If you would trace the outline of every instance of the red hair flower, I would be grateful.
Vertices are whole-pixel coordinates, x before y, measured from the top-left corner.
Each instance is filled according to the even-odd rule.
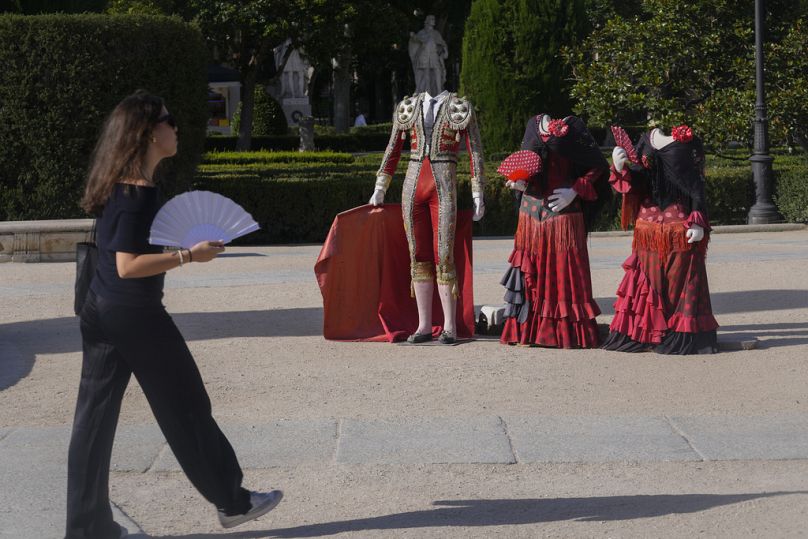
[[[563,137],[567,134],[569,130],[569,126],[561,119],[556,119],[550,121],[548,125],[548,132],[552,135],[559,137]]]
[[[679,126],[673,127],[671,132],[673,139],[679,142],[686,143],[690,142],[693,138],[693,134],[691,128],[684,124]]]

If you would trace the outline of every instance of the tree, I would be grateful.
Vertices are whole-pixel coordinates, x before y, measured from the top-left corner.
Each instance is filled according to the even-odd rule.
[[[591,122],[602,125],[653,121],[666,126],[686,122],[695,127],[710,145],[721,146],[731,141],[743,141],[751,144],[751,120],[754,116],[755,89],[754,36],[754,1],[706,0],[685,3],[666,0],[647,0],[640,11],[630,18],[614,17],[607,20],[602,28],[595,31],[578,47],[565,50],[565,57],[571,65],[575,82],[571,93],[577,102],[576,111],[587,116]],[[802,8],[800,2],[792,0],[773,0],[768,3],[767,29],[769,98],[772,136],[783,140],[788,129],[795,131],[807,105],[799,97],[799,86],[794,83],[808,70],[808,58],[805,54],[804,25],[792,19]]]
[[[559,57],[561,47],[574,45],[585,36],[589,26],[585,11],[585,0],[476,0],[472,6],[466,25],[463,43],[463,63],[461,71],[461,93],[466,93],[478,109],[484,144],[487,151],[505,151],[514,149],[519,143],[526,120],[532,115],[543,112],[558,116],[568,114],[572,103],[569,98],[569,69]]]
[[[771,108],[771,121],[774,134],[782,136],[784,133],[801,146],[804,152],[808,153],[808,102],[805,97],[808,86],[808,18],[804,16],[795,21],[783,39],[770,45],[769,53],[769,75],[771,79],[769,86],[769,101]]]
[[[267,84],[280,75],[294,49],[321,50],[327,47],[336,55],[346,46],[345,41],[333,37],[341,35],[347,20],[354,12],[352,4],[327,0],[111,0],[112,8],[119,12],[152,13],[154,9],[166,14],[177,14],[199,26],[208,43],[216,61],[231,65],[240,72],[242,85],[242,104],[237,149],[248,150],[251,144],[255,90],[257,83]],[[284,44],[291,39],[291,46],[286,47],[284,58],[275,66],[274,49]]]

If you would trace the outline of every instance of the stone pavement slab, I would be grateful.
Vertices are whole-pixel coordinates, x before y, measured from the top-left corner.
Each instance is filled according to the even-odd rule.
[[[472,417],[468,418],[427,418],[392,420],[364,420],[348,419],[341,422],[336,460],[340,463],[359,464],[470,463],[515,463],[514,457],[501,419],[497,417]]]
[[[146,424],[142,425],[133,425],[119,426],[116,433],[112,456],[111,469],[115,471],[137,472],[142,473],[148,471],[152,466],[166,443],[164,436],[156,424]]]
[[[748,416],[744,417],[718,416],[672,417],[671,421],[683,432],[693,446],[708,460],[761,460],[808,459],[808,418],[801,415],[768,415],[766,416]]]
[[[66,467],[69,432],[65,427],[16,428],[0,442],[0,530],[0,537],[15,538],[54,538],[64,534],[64,510],[66,502]]]
[[[337,440],[337,421],[330,419],[315,419],[311,420],[283,420],[264,425],[220,425],[233,446],[241,466],[246,469],[259,469],[277,467],[329,463],[333,461]],[[154,464],[152,469],[156,471],[178,471],[180,467],[172,452],[166,447],[160,454]]]
[[[676,432],[664,418],[637,416],[555,416],[509,417],[504,417],[517,460],[521,462],[594,462],[617,461],[678,461],[701,460],[700,456],[692,449],[684,438]]]

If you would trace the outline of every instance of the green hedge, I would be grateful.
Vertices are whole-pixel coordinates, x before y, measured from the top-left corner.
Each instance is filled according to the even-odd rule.
[[[785,219],[790,222],[808,222],[808,161],[802,158],[800,162],[778,164],[779,158],[775,159],[775,190],[773,198],[777,207]]]
[[[336,152],[375,152],[382,151],[386,148],[390,135],[389,131],[385,133],[353,133],[338,135],[315,135],[315,147],[319,150],[330,150]],[[256,150],[281,151],[293,151],[299,148],[299,137],[295,135],[279,135],[275,136],[261,136],[252,138],[251,149]],[[236,149],[237,136],[209,136],[206,141],[205,147],[206,151],[232,151]]]
[[[354,163],[354,157],[347,153],[325,152],[286,152],[255,151],[251,152],[212,152],[204,154],[203,158],[204,164],[230,164],[277,163]]]
[[[755,195],[750,166],[740,167],[710,167],[706,174],[705,194],[708,204],[708,211],[711,224],[715,225],[746,224],[748,210],[754,202]]]
[[[336,213],[367,203],[373,189],[374,177],[382,155],[377,153],[355,157],[352,163],[329,163],[313,159],[308,162],[272,162],[232,165],[217,163],[201,165],[195,187],[223,193],[244,205],[262,225],[263,231],[244,237],[244,243],[318,242],[324,239]],[[707,173],[706,195],[708,199],[710,217],[713,224],[743,224],[755,196],[749,163],[711,157]],[[490,177],[485,189],[486,217],[474,225],[474,235],[503,236],[512,235],[516,226],[516,214],[512,193],[494,172],[500,163],[490,160],[486,165]],[[808,192],[802,179],[808,178],[808,165],[798,159],[786,159],[777,158],[778,197],[787,196],[793,203],[794,211],[780,208],[792,220],[808,220],[806,205]],[[458,203],[461,208],[471,208],[468,162],[462,155],[458,167]],[[605,208],[595,227],[596,231],[619,229],[620,198],[616,195],[610,207]],[[386,202],[400,202],[402,180],[408,162],[405,156],[400,162]]]
[[[206,47],[199,31],[178,19],[152,16],[52,15],[32,16],[0,15],[0,177],[0,220],[76,218],[84,215],[78,205],[91,154],[104,118],[122,98],[141,88],[162,96],[179,123],[179,153],[164,166],[165,184],[169,193],[183,189],[189,185],[204,144],[207,116]]]

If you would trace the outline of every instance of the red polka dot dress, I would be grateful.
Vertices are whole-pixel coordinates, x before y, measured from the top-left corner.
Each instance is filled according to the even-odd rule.
[[[619,174],[613,167],[610,181],[615,189],[623,194],[624,223],[634,221],[634,234],[631,255],[623,262],[624,276],[616,291],[615,316],[610,326],[610,334],[603,345],[605,349],[630,352],[644,351],[650,348],[659,353],[680,355],[717,352],[716,331],[718,324],[712,313],[705,261],[710,227],[706,217],[703,171],[704,154],[698,139],[680,138],[657,150],[650,144],[650,134],[644,134],[637,145],[638,163],[625,167]],[[701,241],[688,243],[687,230],[694,225],[703,227],[705,235]]]
[[[583,206],[599,197],[594,183],[600,178],[605,186],[607,164],[598,151],[589,153],[593,158],[582,163],[576,160],[576,151],[557,151],[567,137],[581,137],[589,134],[582,122],[574,117],[558,120],[549,134],[538,132],[540,116],[529,121],[522,148],[513,158],[530,153],[542,155],[540,172],[524,178],[513,176],[512,171],[499,170],[511,179],[527,181],[527,188],[521,197],[513,249],[508,259],[509,267],[501,282],[505,286],[506,316],[501,339],[501,343],[566,348],[591,348],[600,345],[595,317],[601,313],[592,293]],[[550,211],[548,198],[556,188],[573,188],[577,195],[571,204],[559,212]]]

